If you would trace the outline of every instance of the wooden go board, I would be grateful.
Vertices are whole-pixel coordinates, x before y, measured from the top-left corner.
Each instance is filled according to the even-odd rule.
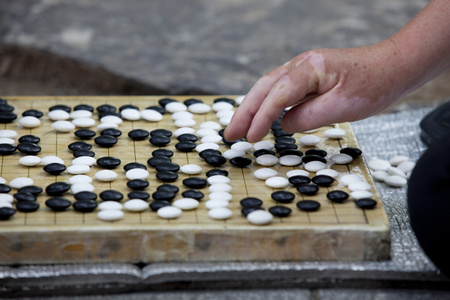
[[[276,204],[270,196],[275,190],[253,176],[253,171],[260,168],[251,153],[246,156],[254,160],[250,166],[240,169],[228,163],[221,167],[229,171],[233,197],[229,207],[234,213],[230,219],[222,221],[209,218],[204,204],[208,197],[208,188],[203,189],[205,196],[197,209],[183,212],[178,219],[168,220],[159,218],[151,209],[140,213],[126,212],[122,220],[111,222],[100,221],[97,217],[97,211],[86,213],[77,212],[72,207],[62,212],[53,212],[44,205],[45,201],[51,197],[44,193],[37,198],[41,206],[38,211],[31,213],[18,212],[8,220],[0,222],[0,264],[94,262],[128,262],[137,263],[187,261],[337,261],[386,260],[390,255],[390,231],[389,222],[362,157],[354,160],[351,164],[331,167],[345,174],[351,173],[363,176],[372,186],[378,204],[374,209],[364,210],[357,207],[351,199],[339,205],[326,199],[326,192],[336,189],[350,192],[337,181],[330,187],[320,189],[316,196],[303,196],[292,187],[284,188],[295,193],[295,202],[288,204],[281,204],[292,208],[291,216],[284,218],[276,218],[268,225],[262,226],[252,225],[241,213],[240,199],[251,196],[264,200],[263,208],[267,209]],[[33,108],[44,112],[41,126],[31,129],[19,128],[18,123],[0,124],[0,129],[11,129],[19,132],[18,137],[27,134],[40,136],[42,151],[36,156],[56,155],[65,161],[66,166],[70,166],[73,156],[67,145],[77,140],[73,133],[58,133],[52,129],[47,113],[50,107],[57,104],[66,104],[73,107],[79,104],[89,104],[96,107],[102,104],[110,104],[119,107],[125,104],[134,104],[141,109],[158,104],[159,97],[6,97],[9,104],[15,107],[15,113],[20,117],[23,111]],[[130,130],[140,128],[150,131],[157,128],[176,129],[169,113],[160,122],[136,121],[124,121],[119,128],[123,133],[116,145],[111,148],[98,147],[91,139],[96,157],[113,156],[121,159],[122,163],[115,171],[120,175],[114,182],[93,181],[97,194],[106,189],[115,189],[126,195],[131,191],[126,185],[127,180],[122,166],[130,162],[146,163],[155,147],[147,140],[133,141],[126,135]],[[18,152],[12,155],[0,157],[2,163],[0,176],[9,181],[17,177],[31,177],[35,184],[44,188],[51,183],[58,181],[68,182],[70,175],[65,172],[57,176],[46,173],[41,166],[25,167],[17,162],[24,154]],[[338,140],[323,138],[320,144],[314,147],[326,150],[329,154],[334,154],[344,147],[359,147],[349,124],[338,124],[333,126],[347,130],[346,137]],[[203,167],[203,172],[198,176],[206,178],[205,172],[212,168],[199,157],[197,152],[183,153],[175,149],[176,140],[173,136],[171,143],[165,147],[176,152],[171,160],[181,166],[194,163]],[[318,200],[322,207],[316,212],[301,212],[296,206],[296,202],[303,199]],[[151,195],[162,182],[155,178],[156,171],[149,166],[149,187],[145,190]],[[194,115],[198,125],[205,121],[218,121],[215,112],[202,115]],[[189,176],[179,172],[179,177],[175,184],[181,188],[175,199],[181,198],[181,192],[188,189],[181,182]],[[303,167],[287,167],[276,164],[275,168],[282,177],[290,170]],[[218,96],[195,97],[210,105]],[[94,165],[88,175],[92,176],[102,168]],[[323,137],[323,132],[332,126],[321,128],[314,134]],[[75,202],[73,195],[67,193],[63,197]],[[221,152],[228,150],[229,146],[221,144]],[[192,97],[171,97],[181,101]],[[309,148],[300,145],[298,149],[304,151]],[[299,133],[294,135],[297,140],[303,134]],[[274,139],[270,133],[265,139]],[[93,117],[98,120],[96,111]]]

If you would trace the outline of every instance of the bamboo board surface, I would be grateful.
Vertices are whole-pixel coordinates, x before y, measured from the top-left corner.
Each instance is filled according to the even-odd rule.
[[[263,208],[267,209],[276,204],[270,196],[274,190],[253,176],[253,171],[259,168],[251,154],[246,155],[254,160],[251,166],[241,169],[227,163],[222,167],[230,172],[233,199],[229,206],[234,215],[228,220],[220,221],[209,218],[204,204],[208,197],[208,188],[202,189],[205,196],[196,210],[184,212],[178,219],[170,220],[161,219],[150,209],[141,213],[125,212],[125,217],[121,221],[107,222],[97,219],[97,210],[91,213],[75,212],[72,207],[62,212],[53,212],[44,205],[45,201],[51,197],[44,193],[37,197],[41,207],[34,213],[17,212],[10,220],[0,222],[0,264],[87,262],[124,262],[215,261],[297,261],[384,260],[390,257],[390,225],[362,156],[346,166],[331,166],[343,174],[360,174],[372,187],[378,204],[374,210],[361,210],[350,199],[340,205],[326,200],[326,192],[337,189],[350,192],[337,181],[329,188],[321,188],[316,196],[303,196],[292,187],[284,188],[295,193],[297,199],[291,204],[282,204],[292,209],[292,214],[286,218],[275,218],[271,224],[263,226],[251,225],[241,213],[240,199],[251,196],[264,200]],[[41,137],[42,150],[37,156],[57,155],[65,161],[66,166],[70,166],[74,155],[66,146],[77,139],[73,133],[55,133],[47,116],[48,108],[56,104],[65,104],[73,107],[79,104],[89,104],[95,107],[106,103],[119,107],[125,104],[133,104],[142,109],[157,104],[161,96],[113,97],[97,97],[6,97],[9,104],[15,106],[15,113],[20,117],[22,112],[31,108],[38,109],[44,112],[41,126],[33,129],[20,128],[17,121],[9,124],[0,124],[0,129],[17,130],[19,137],[26,134],[33,134]],[[124,121],[119,128],[123,133],[113,148],[101,148],[91,140],[96,157],[113,156],[120,158],[123,163],[115,170],[120,176],[112,182],[93,181],[97,195],[106,188],[121,191],[125,197],[131,190],[126,185],[127,180],[122,166],[130,162],[146,163],[155,147],[146,140],[133,142],[127,135],[130,130],[140,128],[150,131],[157,128],[176,129],[170,116],[167,112],[161,122],[133,121]],[[65,172],[57,176],[46,173],[41,166],[25,167],[17,162],[24,154],[18,152],[12,155],[0,157],[2,161],[0,176],[9,181],[17,177],[31,177],[35,184],[44,188],[52,182],[67,181],[72,176]],[[359,147],[349,124],[345,123],[321,128],[314,134],[323,137],[323,131],[335,126],[346,130],[347,134],[345,138],[338,140],[323,138],[320,144],[315,147],[326,150],[330,156],[344,147]],[[175,149],[176,140],[173,136],[170,144],[165,147],[176,152],[172,160],[180,166],[193,163],[203,166],[203,172],[198,176],[206,178],[205,172],[212,168],[199,157],[197,152],[183,153]],[[320,211],[308,213],[301,211],[296,207],[296,202],[304,199],[318,200],[321,204]],[[162,182],[155,178],[156,171],[149,166],[149,187],[145,190],[151,195]],[[195,115],[196,126],[205,121],[219,121],[212,111],[204,115]],[[181,198],[181,192],[189,188],[182,186],[182,179],[189,177],[178,171],[179,177],[175,184],[181,188],[175,199]],[[278,165],[274,167],[282,177],[290,170],[303,167],[287,167]],[[220,96],[201,96],[197,98],[208,104]],[[88,175],[92,176],[102,168],[94,165]],[[193,96],[177,96],[172,98],[182,101]],[[67,193],[64,197],[75,202],[73,195]],[[221,144],[221,152],[228,150],[229,146]],[[305,151],[309,148],[299,145],[299,150]],[[293,136],[298,140],[302,133],[298,133]],[[265,139],[273,139],[270,133]]]

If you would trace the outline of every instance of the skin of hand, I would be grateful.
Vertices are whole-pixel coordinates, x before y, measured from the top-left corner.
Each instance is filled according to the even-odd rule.
[[[257,81],[235,113],[225,132],[225,139],[236,140],[245,136],[249,142],[255,142],[263,138],[269,131],[272,124],[287,107],[293,107],[282,117],[282,128],[289,133],[309,130],[334,123],[359,120],[376,114],[395,103],[403,96],[450,68],[450,2],[446,0],[434,0],[429,3],[413,20],[392,37],[377,44],[363,47],[339,49],[318,49],[303,53],[268,73]]]

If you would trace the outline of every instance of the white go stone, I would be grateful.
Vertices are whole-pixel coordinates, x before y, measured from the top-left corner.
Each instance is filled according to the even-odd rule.
[[[93,115],[91,111],[85,110],[77,110],[70,113],[70,117],[71,119],[84,118],[89,118]]]
[[[253,145],[253,148],[255,151],[264,149],[265,150],[271,150],[275,147],[274,143],[273,143],[269,141],[259,141]]]
[[[0,138],[11,138],[11,139],[15,138],[18,134],[16,131],[7,129],[2,129],[4,130],[0,130]]]
[[[402,187],[406,186],[407,182],[407,178],[396,175],[390,175],[385,178],[384,181],[386,184],[392,187]]]
[[[216,113],[217,118],[229,117],[230,118],[234,115],[235,111],[233,110],[223,110]]]
[[[213,193],[209,193],[208,198],[209,196],[209,200],[216,200],[231,201],[232,199],[232,194],[228,192],[211,192]]]
[[[48,116],[50,120],[55,121],[60,121],[67,120],[70,118],[70,114],[67,112],[66,111],[57,109],[58,110],[53,110],[49,112],[48,111]]]
[[[116,201],[103,201],[98,205],[98,209],[101,210],[121,210],[123,209],[123,205],[120,203]]]
[[[360,182],[364,180],[363,179],[361,176],[354,174],[348,174],[341,176],[340,181],[340,182],[346,186],[347,186],[352,183],[356,182]]]
[[[51,125],[52,128],[59,132],[69,132],[75,129],[75,125],[72,122],[68,121],[55,121],[57,122],[53,122]]]
[[[274,155],[268,154],[264,154],[259,156],[256,159],[256,163],[263,166],[272,166],[279,162],[279,158]]]
[[[222,137],[220,135],[216,134],[214,135],[208,135],[201,138],[201,143],[220,143],[222,141]]]
[[[229,183],[231,181],[230,178],[227,177],[223,175],[214,175],[207,178],[207,182],[211,185],[213,184],[224,183]]]
[[[353,161],[353,157],[347,154],[341,153],[330,156],[330,159],[333,163],[342,165],[343,164],[348,164],[352,162]]]
[[[218,144],[214,143],[203,143],[196,146],[195,150],[200,153],[201,151],[209,149],[217,150],[221,147]]]
[[[314,146],[321,142],[321,138],[315,135],[311,135],[311,134],[309,135],[305,135],[300,138],[299,141],[302,145],[309,146]]]
[[[181,172],[185,173],[186,174],[192,175],[201,173],[202,171],[203,170],[201,166],[194,164],[188,164],[180,167]]]
[[[307,130],[302,132],[302,133],[307,134],[311,134],[317,132],[318,129],[317,128],[315,129]]]
[[[185,111],[187,110],[187,106],[182,103],[178,102],[170,102],[165,106],[165,110],[170,113],[173,113],[181,111]]]
[[[77,119],[73,119],[72,122],[76,127],[81,128],[88,128],[93,126],[97,123],[96,122],[94,119],[90,118],[75,118]]]
[[[329,169],[323,169],[318,171],[317,170],[316,175],[325,175],[329,176],[333,178],[337,178],[339,176],[339,172],[335,171],[337,170]]]
[[[175,120],[174,125],[175,123],[175,126],[180,128],[183,127],[192,127],[196,125],[196,121],[193,119],[177,119],[179,120]]]
[[[242,95],[237,97],[236,96],[235,101],[237,105],[241,105],[241,104],[243,101],[245,97],[245,95]]]
[[[213,219],[218,220],[223,220],[231,218],[231,217],[233,213],[231,210],[225,207],[219,207],[211,209],[208,212],[208,216]]]
[[[98,127],[95,127],[99,130],[109,129],[112,128],[118,128],[119,126],[118,124],[110,122],[103,122],[96,126]]]
[[[184,119],[193,119],[194,117],[195,116],[191,113],[187,111],[179,111],[172,114],[171,117],[173,120]]]
[[[70,174],[77,175],[89,173],[88,172],[92,169],[87,165],[77,164],[79,165],[72,165],[68,167],[67,168],[67,172]]]
[[[415,162],[407,161],[401,163],[396,167],[401,170],[405,173],[409,173],[410,172],[414,169],[415,165]]]
[[[115,180],[118,176],[119,175],[115,172],[111,170],[101,170],[97,172],[96,172],[94,176],[97,180],[107,182]]]
[[[211,106],[208,105],[203,103],[197,103],[190,105],[188,108],[189,111],[196,114],[205,114],[211,111]]]
[[[0,177],[0,184],[6,184],[6,180],[4,178]]]
[[[232,117],[233,116],[222,116],[224,117],[220,117],[219,122],[222,126],[228,126],[230,124]]]
[[[162,207],[157,210],[157,215],[162,218],[167,219],[173,219],[177,218],[182,215],[182,210],[176,207],[170,206],[164,206],[166,207]]]
[[[203,128],[198,130],[194,133],[199,137],[202,138],[209,135],[217,135],[217,131],[214,130],[209,128]]]
[[[124,212],[121,210],[111,209],[109,210],[100,210],[97,214],[98,219],[102,220],[103,221],[116,221],[121,220],[124,216]]]
[[[193,134],[195,133],[195,129],[188,127],[184,127],[176,129],[173,133],[174,136],[177,137],[183,134]]]
[[[129,211],[136,212],[141,212],[148,209],[149,207],[148,203],[145,201],[141,199],[130,199],[124,203],[124,208]]]
[[[273,215],[270,213],[266,211],[262,210],[256,210],[251,212],[247,215],[247,219],[251,224],[260,225],[265,225],[271,223],[273,219]]]
[[[362,182],[363,181],[359,182],[355,182],[348,185],[348,188],[352,191],[370,191],[372,189],[371,185],[366,182]]]
[[[126,108],[121,111],[121,115],[122,119],[128,120],[131,121],[136,121],[141,119],[141,115],[139,110],[132,108]]]
[[[228,192],[232,190],[232,186],[228,184],[224,183],[216,183],[209,186],[209,191],[212,192]]]
[[[76,175],[69,178],[69,183],[72,185],[79,183],[91,183],[93,181],[91,176],[86,175]]]
[[[223,207],[228,207],[230,203],[228,202],[230,201],[220,200],[209,200],[205,202],[205,204],[206,208],[211,209]]]
[[[392,166],[391,165],[389,162],[389,161],[381,159],[374,159],[368,162],[368,166],[371,170],[376,171],[387,171],[388,168]]]
[[[34,183],[33,179],[26,177],[18,177],[16,178],[15,178],[9,182],[10,187],[14,188],[19,189],[23,187],[33,185]]]
[[[352,192],[351,191],[350,195],[352,198],[356,200],[366,198],[372,198],[374,196],[371,192],[363,190],[360,190]]]
[[[41,162],[43,165],[47,165],[53,163],[57,163],[64,164],[64,159],[63,161],[60,157],[49,155],[50,156],[45,156],[41,158]]]
[[[409,160],[410,159],[406,156],[400,155],[399,155],[392,157],[389,161],[389,162],[391,165],[396,167],[397,166],[401,163]]]
[[[375,178],[373,179],[380,182],[384,182],[385,178],[389,176],[389,174],[385,171],[375,171],[372,173],[372,177]]]
[[[27,155],[27,156],[22,157],[19,159],[19,163],[25,166],[35,166],[41,163],[41,158],[36,156],[31,155]]]
[[[119,125],[123,123],[123,121],[120,117],[111,115],[109,115],[102,117],[100,120],[101,123],[111,123]]]
[[[0,138],[0,144],[14,144],[15,142],[13,139],[9,138]]]
[[[174,201],[173,201],[172,205],[175,207],[179,208],[182,210],[192,210],[198,207],[200,202],[192,198],[182,198]]]
[[[4,193],[0,193],[0,201],[5,202],[12,203],[14,200],[14,198],[12,194]]]
[[[299,175],[305,176],[309,176],[311,174],[308,171],[296,169],[297,170],[292,170],[287,172],[286,175],[288,178]]]
[[[216,112],[224,110],[233,110],[234,108],[235,107],[231,104],[227,102],[217,102],[212,105],[212,109]]]
[[[395,175],[400,176],[404,178],[406,178],[406,176],[405,172],[399,169],[399,168],[394,167],[390,167],[387,169],[387,173],[391,175]]]
[[[141,118],[144,120],[152,122],[158,122],[162,120],[163,119],[163,115],[159,112],[155,110],[151,109],[145,109],[141,111],[140,112]]]
[[[296,155],[286,155],[279,158],[279,163],[284,166],[296,166],[300,164],[301,164],[302,160],[300,156]]]
[[[27,128],[34,128],[40,126],[41,122],[37,117],[31,116],[26,116],[19,119],[18,122],[22,127]]]
[[[312,161],[305,164],[304,167],[307,171],[314,172],[318,172],[316,171],[322,170],[327,168],[327,166],[325,163],[318,161]]]
[[[268,178],[265,182],[266,185],[273,188],[283,188],[289,185],[289,183],[288,179],[285,178],[280,176],[273,176],[275,177]]]
[[[246,156],[246,152],[241,150],[231,149],[226,151],[223,154],[224,157],[229,160],[236,157],[244,157]]]
[[[127,171],[125,175],[129,180],[140,179],[145,179],[149,176],[149,172],[147,170],[139,168],[135,168]]]
[[[231,147],[231,149],[236,150],[244,151],[245,152],[249,152],[253,149],[253,145],[251,143],[243,141],[241,141],[234,143]]]
[[[0,208],[5,207],[13,208],[13,205],[12,204],[8,202],[0,201]]]
[[[72,165],[81,165],[92,166],[96,163],[96,159],[94,157],[86,156],[81,156],[72,160]]]
[[[199,125],[199,128],[204,129],[202,128],[207,128],[212,129],[216,131],[218,131],[222,129],[222,127],[219,123],[212,121],[205,121]]]
[[[329,129],[324,132],[324,135],[329,138],[337,139],[341,139],[341,138],[345,137],[346,133],[345,130],[338,128],[332,128],[334,129]]]
[[[253,174],[257,179],[265,180],[278,175],[278,171],[275,170],[270,168],[261,168],[259,169],[254,171]]]
[[[80,192],[86,191],[88,192],[92,192],[96,189],[95,188],[92,184],[88,183],[76,183],[72,185],[71,186],[71,192],[72,194],[76,194]]]

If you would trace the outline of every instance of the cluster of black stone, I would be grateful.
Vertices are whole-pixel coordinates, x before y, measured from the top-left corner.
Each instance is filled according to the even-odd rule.
[[[14,107],[8,104],[7,100],[5,99],[0,98],[0,123],[4,124],[13,122],[16,118],[17,120],[17,114],[14,113]]]

